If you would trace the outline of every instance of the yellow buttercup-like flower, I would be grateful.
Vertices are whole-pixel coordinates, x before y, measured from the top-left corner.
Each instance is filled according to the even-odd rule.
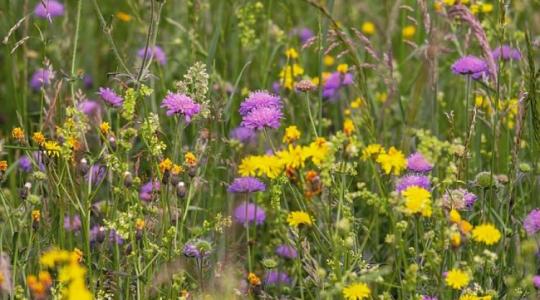
[[[409,26],[405,26],[402,31],[402,36],[406,39],[410,39],[415,35],[416,31],[416,27],[412,25],[407,25]]]
[[[290,227],[297,227],[300,225],[306,225],[310,226],[313,224],[311,216],[308,213],[300,211],[293,211],[288,214],[287,221]]]
[[[362,150],[362,160],[366,160],[372,157],[372,156],[380,154],[385,152],[383,148],[380,144],[371,144]]]
[[[477,226],[472,230],[472,236],[475,241],[483,243],[487,245],[492,245],[496,243],[500,240],[501,236],[500,232],[497,228],[490,224],[485,224]]]
[[[370,296],[371,292],[371,291],[367,284],[363,283],[355,283],[350,285],[343,289],[343,297],[348,300],[359,300],[366,299]]]
[[[283,142],[288,144],[292,143],[296,141],[300,138],[301,134],[302,133],[298,130],[297,126],[291,125],[293,126],[290,126],[285,129],[285,133],[283,137]]]
[[[368,35],[372,35],[374,34],[376,29],[374,23],[370,22],[371,21],[367,21],[363,23],[361,29],[364,34]]]
[[[449,271],[448,271],[446,275],[445,281],[446,285],[447,285],[454,289],[461,289],[469,284],[470,280],[470,277],[468,273],[459,269],[453,269]]]
[[[380,164],[385,173],[388,174],[392,173],[395,175],[399,175],[406,166],[406,159],[402,152],[393,147],[391,147],[388,152],[379,154],[376,161]]]
[[[414,214],[419,213],[423,216],[427,217],[431,216],[432,212],[431,203],[431,195],[429,191],[420,187],[416,186],[412,186],[401,192],[405,200],[405,212],[408,214]]]

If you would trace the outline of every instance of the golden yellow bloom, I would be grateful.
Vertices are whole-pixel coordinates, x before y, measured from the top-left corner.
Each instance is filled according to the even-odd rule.
[[[99,127],[102,134],[104,135],[108,135],[110,131],[110,127],[111,128],[109,123],[107,122],[102,122]]]
[[[142,219],[138,218],[137,220],[136,218],[135,224],[135,228],[138,230],[143,230],[145,226],[145,222],[144,219]]]
[[[132,20],[132,16],[124,12],[120,11],[116,13],[116,17],[121,21],[124,22],[130,22]]]
[[[195,155],[191,152],[187,152],[184,157],[184,159],[185,163],[189,166],[194,166],[196,165],[198,161]]]
[[[296,145],[296,146],[289,144],[287,150],[277,151],[276,155],[280,160],[282,165],[287,166],[285,167],[296,169],[304,166],[304,163],[307,158],[307,155],[302,146]]]
[[[352,109],[356,109],[360,108],[363,104],[363,100],[360,97],[356,98],[353,102],[352,101],[350,106],[351,108]]]
[[[328,156],[330,149],[330,148],[325,138],[319,137],[307,147],[304,147],[304,152],[307,158],[311,158],[312,161],[316,166],[320,166],[323,160],[325,160]]]
[[[173,162],[168,158],[167,158],[163,160],[159,163],[159,168],[161,173],[165,173],[167,171],[171,171],[171,170],[173,166]]]
[[[180,165],[174,164],[171,170],[171,173],[174,175],[178,175],[182,173],[183,172],[183,168]]]
[[[412,186],[401,192],[405,200],[405,212],[408,214],[414,214],[419,213],[423,216],[430,217],[432,213],[431,204],[431,195],[429,191],[420,187],[416,186]]]
[[[292,143],[296,141],[300,138],[301,134],[297,127],[293,125],[291,126],[290,126],[285,129],[285,133],[283,137],[283,142],[288,144]]]
[[[285,66],[282,70],[279,75],[281,82],[286,89],[292,89],[294,85],[295,78],[300,76],[304,74],[304,70],[301,66],[297,64],[293,64],[292,66],[290,65]]]
[[[350,119],[346,119],[343,124],[343,132],[348,136],[349,136],[355,131],[355,127],[353,121]]]
[[[478,4],[474,4],[470,6],[470,12],[474,15],[476,15],[480,10],[480,6]]]
[[[46,154],[52,157],[59,157],[61,149],[60,145],[55,141],[46,141],[43,145]]]
[[[38,131],[33,133],[32,139],[35,143],[39,145],[43,145],[44,144],[46,140],[45,137],[42,132]]]
[[[403,28],[402,33],[403,38],[408,39],[410,39],[415,35],[416,31],[416,27],[413,25],[408,25]]]
[[[288,214],[287,221],[290,227],[297,227],[300,225],[306,225],[310,226],[313,224],[311,216],[307,213],[302,211],[293,211]]]
[[[359,300],[366,299],[370,296],[371,292],[371,291],[367,284],[363,283],[355,283],[350,285],[343,289],[343,297],[348,300]]]
[[[488,295],[484,296],[479,296],[472,294],[466,293],[468,294],[461,295],[459,299],[460,300],[492,300],[492,296]]]
[[[348,71],[348,65],[346,64],[339,64],[337,67],[337,71],[341,73],[347,73]]]
[[[19,127],[16,127],[12,129],[11,134],[12,138],[16,140],[21,141],[24,139],[25,135],[25,134],[23,129]]]
[[[450,242],[453,247],[459,247],[461,244],[461,234],[458,232],[452,232],[450,235]]]
[[[82,262],[83,256],[83,251],[78,248],[74,248],[73,253],[77,258],[77,262]]]
[[[392,173],[395,175],[399,175],[406,166],[406,159],[402,152],[398,150],[394,147],[392,147],[385,153],[380,153],[377,157],[376,161],[380,164],[385,173],[388,174]]]
[[[325,55],[323,58],[323,64],[326,66],[332,66],[335,62],[335,61],[334,57],[333,57],[329,55]]]
[[[473,227],[468,221],[464,220],[462,220],[459,224],[459,229],[465,234],[469,234]]]
[[[8,164],[6,160],[2,160],[1,162],[0,160],[0,171],[6,171],[8,167]]]
[[[41,214],[39,210],[33,210],[31,213],[31,217],[33,221],[37,223],[38,222],[40,222],[41,216]]]
[[[370,22],[371,21],[367,21],[363,23],[361,29],[364,34],[368,35],[372,35],[374,34],[376,29],[374,23]]]
[[[259,277],[255,274],[250,272],[247,277],[248,281],[251,285],[256,286],[261,285],[261,281]]]
[[[482,3],[481,6],[481,12],[484,13],[491,13],[493,10],[494,9],[493,4],[489,3]]]
[[[299,55],[297,51],[293,48],[290,48],[286,50],[285,54],[287,58],[291,59],[295,59],[299,57]]]
[[[283,163],[281,159],[273,155],[267,155],[257,156],[253,155],[244,158],[241,162],[239,166],[239,174],[243,176],[266,176],[271,179],[275,178],[281,174],[283,167]]]
[[[380,144],[371,144],[364,148],[363,150],[361,159],[365,161],[375,155],[377,155],[385,152],[383,148]]]
[[[469,284],[470,280],[470,277],[468,273],[459,269],[453,269],[449,271],[446,273],[445,284],[454,289],[461,289]]]
[[[490,224],[485,224],[477,226],[472,230],[472,236],[475,241],[483,243],[487,245],[492,245],[499,241],[501,237],[501,233],[500,232],[497,228]]]
[[[449,5],[447,6],[451,6],[455,4],[456,2],[456,0],[443,0],[444,4]],[[463,4],[463,1],[462,2]]]
[[[449,214],[450,221],[457,224],[461,222],[461,217],[458,211],[454,209],[452,209]]]
[[[386,92],[377,92],[375,95],[376,99],[381,103],[385,103],[388,97]]]

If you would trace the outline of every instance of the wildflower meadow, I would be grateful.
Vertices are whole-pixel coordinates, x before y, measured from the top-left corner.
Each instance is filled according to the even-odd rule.
[[[540,1],[531,0],[0,0],[0,287],[0,299],[306,299],[453,300],[540,299]]]

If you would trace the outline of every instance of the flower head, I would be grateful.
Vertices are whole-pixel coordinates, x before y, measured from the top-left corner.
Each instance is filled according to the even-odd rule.
[[[54,77],[54,73],[49,69],[40,68],[34,72],[30,80],[30,86],[33,90],[38,91],[43,87],[50,85],[51,81]]]
[[[287,221],[290,227],[297,227],[301,225],[306,225],[311,226],[313,223],[311,216],[307,213],[302,211],[293,211],[288,214]]]
[[[416,152],[412,154],[407,158],[407,167],[410,171],[422,173],[429,172],[432,170],[433,166],[434,165],[430,164],[420,152]]]
[[[110,88],[106,88],[100,87],[98,93],[102,100],[113,107],[119,107],[123,105],[124,99],[120,96],[113,90]]]
[[[145,47],[142,48],[137,51],[137,56],[141,59],[145,57],[145,52],[146,54],[146,58],[149,59],[151,57],[155,59],[160,65],[164,65],[168,62],[167,61],[166,55],[162,48],[158,46],[154,46],[154,47],[145,48]]]
[[[266,273],[263,281],[265,285],[288,285],[291,283],[291,279],[289,278],[288,273],[271,270]]]
[[[529,236],[533,235],[539,231],[540,231],[540,209],[533,209],[526,217],[524,220],[523,224],[526,231]]]
[[[454,74],[469,75],[473,75],[473,77],[479,76],[483,73],[488,71],[488,67],[487,63],[483,60],[477,57],[473,56],[464,56],[456,61],[451,68]]]
[[[501,233],[500,232],[497,228],[490,224],[485,224],[477,226],[472,230],[472,236],[475,241],[483,243],[487,245],[492,245],[499,241],[501,237]]]
[[[168,94],[162,102],[161,107],[167,109],[166,115],[171,116],[175,114],[180,114],[184,116],[187,124],[191,121],[191,118],[200,112],[201,108],[200,104],[193,101],[189,96],[182,94],[169,92]]]
[[[160,190],[160,182],[156,180],[154,181],[151,180],[143,185],[141,187],[139,191],[139,198],[142,200],[147,202],[153,200],[154,196],[154,194],[159,192]]]
[[[100,104],[98,102],[91,100],[84,100],[78,104],[78,109],[82,112],[88,117],[95,116],[99,115],[101,110]]]
[[[250,193],[255,192],[264,191],[266,188],[265,184],[256,178],[252,177],[238,177],[240,178],[235,178],[233,182],[229,185],[228,192],[233,193]]]
[[[533,285],[538,289],[540,289],[540,275],[534,275],[532,281],[533,281]]]
[[[55,0],[42,0],[37,2],[39,3],[35,6],[34,11],[35,15],[40,18],[44,18],[48,19],[52,21],[52,18],[64,15],[64,8],[63,4]]]
[[[284,257],[282,258],[292,259],[296,258],[298,254],[295,248],[289,245],[285,244],[281,244],[276,248],[275,253],[279,256]]]
[[[382,152],[378,155],[376,160],[381,166],[385,173],[388,174],[392,173],[395,175],[399,175],[406,165],[406,161],[405,157],[402,152],[393,147],[392,147],[386,152]]]
[[[260,207],[255,204],[247,202],[243,202],[235,208],[234,213],[234,220],[238,223],[242,224],[255,223],[259,225],[263,223],[266,219],[266,215],[264,209]]]
[[[241,126],[255,130],[262,130],[265,128],[271,128],[275,129],[280,126],[280,122],[283,117],[281,110],[275,107],[262,107],[253,110],[242,119]]]
[[[443,204],[446,208],[459,210],[472,208],[477,199],[476,195],[467,191],[467,190],[460,188],[451,190],[443,195]]]
[[[426,176],[422,175],[408,175],[401,178],[400,178],[396,185],[396,190],[397,192],[401,192],[412,186],[416,186],[424,189],[429,190],[431,187],[430,179]]]
[[[251,92],[247,98],[240,104],[239,113],[244,117],[254,110],[264,107],[282,109],[282,104],[279,96],[274,95],[269,93],[265,91],[257,91],[255,92]]]
[[[468,273],[459,269],[452,269],[446,273],[445,283],[449,286],[454,289],[461,289],[469,284],[470,280],[470,277]]]
[[[367,284],[359,282],[360,283],[355,283],[350,285],[343,289],[343,295],[346,300],[359,300],[366,299],[370,296],[371,292],[371,291]]]
[[[243,143],[249,143],[255,140],[256,134],[257,132],[252,129],[243,127],[242,126],[238,126],[232,130],[229,137]]]
[[[416,186],[412,186],[401,192],[405,200],[405,212],[408,214],[414,214],[419,213],[423,216],[427,217],[431,216],[432,211],[431,206],[431,196],[430,192],[423,188]]]
[[[298,130],[297,126],[291,125],[293,126],[290,126],[285,129],[285,133],[283,137],[283,142],[288,144],[292,143],[296,141],[300,138],[301,134],[302,133]]]
[[[492,55],[493,59],[498,60],[516,60],[516,61],[520,60],[522,56],[520,50],[516,48],[512,48],[511,46],[507,45],[503,45],[496,48],[492,51]]]
[[[81,230],[80,229],[82,224],[79,215],[75,215],[71,216],[65,216],[64,219],[64,229],[67,231],[72,231],[72,232]]]

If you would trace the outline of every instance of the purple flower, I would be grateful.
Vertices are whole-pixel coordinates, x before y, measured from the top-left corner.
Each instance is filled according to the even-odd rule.
[[[22,170],[23,172],[27,172],[27,173],[32,171],[32,163],[29,157],[25,155],[23,156],[21,156],[18,162],[18,165],[21,171]]]
[[[198,249],[195,245],[191,243],[188,243],[184,246],[183,251],[184,256],[189,257],[201,258],[200,257],[201,255],[199,250]]]
[[[50,85],[51,81],[54,77],[54,73],[49,69],[45,69],[41,68],[37,70],[33,73],[33,74],[30,81],[30,85],[33,90],[38,91],[43,87]]]
[[[234,213],[234,218],[237,223],[243,224],[252,223],[254,222],[259,225],[265,221],[266,215],[264,209],[260,207],[255,204],[247,202],[243,202],[235,208]]]
[[[443,195],[442,200],[444,206],[449,209],[455,209],[460,210],[467,209],[471,209],[477,199],[477,197],[475,194],[471,193],[465,189],[460,188],[458,189],[454,189],[449,191]]]
[[[160,182],[156,180],[157,181],[150,181],[145,184],[141,186],[139,193],[139,198],[144,201],[148,202],[152,200],[155,193],[158,193],[160,190]]]
[[[268,271],[265,275],[264,282],[265,285],[279,285],[283,284],[288,285],[291,283],[291,279],[289,278],[288,273],[271,270],[272,271]]]
[[[104,178],[106,174],[106,167],[102,165],[93,165],[90,169],[90,171],[85,175],[85,179],[87,182],[90,181],[90,184],[94,186],[98,185]]]
[[[81,227],[81,221],[79,215],[75,215],[71,216],[65,216],[64,219],[64,229],[67,231],[72,231],[70,232],[79,231]]]
[[[346,73],[344,74],[337,71],[330,74],[325,80],[322,87],[323,91],[323,98],[328,99],[334,100],[338,94],[339,89],[345,86],[351,85],[353,83],[354,77],[351,73]]]
[[[532,280],[534,285],[537,289],[540,289],[540,277],[539,275],[535,275]]]
[[[401,192],[412,186],[415,186],[423,188],[427,190],[431,188],[430,180],[427,176],[421,175],[408,175],[399,179],[398,183],[396,185],[396,190],[397,192]]]
[[[243,143],[248,143],[253,142],[255,138],[257,133],[252,129],[247,128],[239,126],[233,129],[230,134],[230,138],[233,139],[237,140]]]
[[[262,107],[252,111],[244,117],[241,123],[241,126],[255,130],[261,130],[266,127],[275,129],[279,128],[281,119],[283,118],[283,114],[279,108],[271,107]]]
[[[95,225],[91,228],[90,233],[90,241],[92,244],[97,243],[101,243],[104,241],[105,237],[105,227],[97,225]]]
[[[432,170],[433,166],[434,165],[430,164],[420,152],[416,152],[412,154],[407,158],[407,167],[410,171],[422,173],[430,172]]]
[[[207,241],[203,239],[198,239],[187,242],[184,246],[183,251],[184,256],[189,257],[195,258],[199,259],[204,258],[209,256],[212,250],[212,248],[211,244]]]
[[[468,192],[465,192],[463,197],[465,206],[469,209],[473,206],[477,199],[477,196],[473,193],[471,193],[467,191]]]
[[[273,95],[265,91],[257,91],[249,94],[248,98],[245,99],[241,104],[239,110],[240,114],[244,117],[254,110],[265,107],[270,108],[282,109],[282,104],[279,96]]]
[[[161,107],[167,109],[166,116],[171,116],[175,114],[181,114],[185,116],[186,124],[190,122],[192,117],[200,112],[201,108],[199,104],[194,102],[191,98],[183,94],[169,92],[168,94],[162,102]]]
[[[40,18],[46,18],[52,21],[52,18],[64,15],[64,8],[63,4],[55,0],[39,0],[39,1],[34,10],[35,15]]]
[[[272,90],[275,94],[279,94],[281,89],[281,86],[280,81],[276,81],[272,83]]]
[[[122,245],[124,243],[124,239],[113,229],[111,229],[109,233],[109,241],[118,245]]]
[[[275,251],[276,255],[288,259],[293,259],[297,257],[297,252],[295,248],[289,245],[283,244],[282,244],[278,246]]]
[[[291,31],[292,34],[298,36],[298,37],[303,45],[304,44],[313,37],[314,37],[314,34],[312,30],[306,27],[302,27],[300,28],[296,28]]]
[[[423,295],[421,299],[422,300],[438,300],[438,298],[434,296],[431,296]]]
[[[539,231],[540,229],[540,209],[533,209],[526,217],[523,222],[524,227],[528,235],[533,235]]]
[[[87,89],[91,89],[93,86],[93,79],[91,75],[87,74],[85,74],[82,79],[84,87]]]
[[[85,100],[81,102],[80,102],[78,106],[78,109],[82,112],[88,117],[97,116],[100,114],[101,110],[100,104],[98,102],[91,100]]]
[[[151,56],[152,57],[157,60],[159,64],[164,65],[168,62],[167,61],[166,55],[162,48],[158,46],[154,46],[153,48],[148,47],[150,48],[147,49],[144,47],[138,50],[137,55],[139,57],[142,59],[145,55],[145,50],[146,52],[146,57],[148,60]]]
[[[249,193],[261,191],[265,191],[266,187],[265,184],[256,178],[252,177],[240,177],[234,179],[233,183],[231,183],[228,189],[228,192],[233,193]]]
[[[488,73],[488,67],[487,63],[483,60],[477,57],[473,56],[465,56],[460,58],[453,64],[451,68],[454,74],[468,75],[472,75],[473,77],[479,77],[484,73]]]
[[[106,88],[100,87],[98,93],[102,99],[102,100],[113,107],[119,107],[123,105],[124,100],[121,96],[117,95],[115,91],[110,88]]]
[[[498,60],[500,59],[505,60],[515,60],[517,61],[521,59],[521,53],[518,48],[513,48],[508,45],[504,45],[493,49],[492,54],[493,59]]]

